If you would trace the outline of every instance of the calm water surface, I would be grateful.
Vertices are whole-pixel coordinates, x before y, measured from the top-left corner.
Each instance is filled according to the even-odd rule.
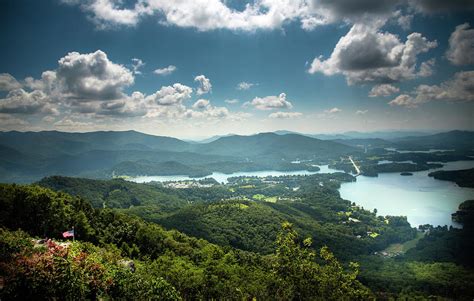
[[[413,176],[402,176],[398,173],[389,173],[381,174],[377,177],[372,177],[358,176],[356,182],[348,183],[343,183],[339,191],[342,198],[352,201],[362,206],[366,209],[377,209],[379,215],[405,215],[412,226],[417,226],[421,224],[444,225],[451,225],[456,226],[451,220],[451,213],[455,212],[460,204],[465,200],[474,199],[474,189],[470,188],[462,188],[458,186],[453,182],[437,180],[427,175],[434,170],[429,171],[413,172]],[[456,170],[461,169],[474,168],[474,161],[458,161],[446,163],[442,168],[435,170]]]
[[[369,210],[377,209],[379,215],[405,215],[412,226],[417,226],[421,224],[444,225],[458,226],[451,221],[451,213],[455,212],[460,204],[465,200],[474,199],[474,188],[462,188],[450,181],[439,181],[427,175],[434,170],[413,172],[413,176],[402,176],[398,173],[387,173],[381,174],[377,177],[358,176],[356,182],[343,183],[340,189],[341,197],[356,203]],[[238,172],[230,174],[215,172],[206,177],[193,179],[213,178],[220,183],[227,183],[229,177],[248,176],[257,176],[261,177],[291,175],[307,175],[319,173],[328,173],[341,172],[330,168],[326,165],[322,165],[319,172],[299,171],[284,172],[278,171]],[[164,182],[171,181],[191,180],[190,176],[182,175],[172,176],[142,176],[128,179],[133,182],[144,183],[154,181]],[[458,161],[446,163],[442,168],[435,170],[456,170],[470,168],[474,168],[474,161]]]
[[[450,152],[455,151],[452,149],[432,149],[419,151],[413,150],[398,150],[395,148],[385,148],[385,150],[398,152],[399,153],[426,153],[443,152]]]
[[[233,177],[245,176],[247,177],[256,176],[260,177],[273,176],[298,175],[309,175],[319,173],[327,173],[344,172],[342,171],[328,168],[328,165],[320,165],[320,171],[316,172],[312,172],[304,170],[298,171],[266,171],[244,172],[238,172],[230,174],[226,174],[218,172],[215,172],[208,176],[200,178],[191,178],[186,175],[160,176],[141,176],[127,179],[130,181],[141,183],[145,183],[155,181],[161,182],[172,181],[194,180],[198,180],[206,178],[213,178],[220,183],[228,183],[228,178]]]

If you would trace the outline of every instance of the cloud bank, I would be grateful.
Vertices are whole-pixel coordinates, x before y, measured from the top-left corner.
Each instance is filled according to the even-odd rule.
[[[435,61],[427,61],[417,64],[417,55],[427,52],[431,49],[437,47],[437,42],[428,40],[419,33],[410,33],[404,43],[395,35],[387,32],[383,32],[377,27],[364,24],[356,24],[351,27],[348,33],[339,40],[329,58],[325,59],[321,56],[314,59],[308,70],[309,74],[321,73],[327,76],[331,76],[337,74],[342,74],[346,79],[349,85],[368,83],[392,83],[412,79],[419,77],[425,77],[432,74],[431,68]]]
[[[7,92],[4,98],[0,100],[0,115],[2,119],[2,125],[20,124],[27,125],[27,120],[40,118],[42,122],[53,123],[57,127],[90,127],[97,123],[104,123],[125,118],[143,118],[179,120],[193,118],[210,119],[214,120],[223,119],[239,120],[244,119],[250,115],[240,112],[230,112],[227,108],[211,105],[210,101],[205,99],[199,99],[191,106],[186,103],[193,97],[194,89],[181,83],[175,83],[161,88],[148,95],[139,91],[135,91],[129,94],[124,92],[134,84],[135,75],[140,74],[139,68],[145,64],[138,58],[132,61],[131,70],[123,65],[112,62],[104,51],[98,50],[94,52],[82,54],[77,52],[71,52],[58,60],[57,69],[44,71],[40,79],[29,77],[19,81],[9,74],[0,74],[0,90]],[[202,74],[193,78],[200,86],[194,91],[197,96],[211,92],[212,88],[210,80]],[[172,69],[170,65],[165,73]]]

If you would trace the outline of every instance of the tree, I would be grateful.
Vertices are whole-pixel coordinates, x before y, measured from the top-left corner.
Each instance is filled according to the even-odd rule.
[[[289,222],[283,222],[281,231],[278,235],[276,242],[277,247],[273,267],[273,272],[275,277],[274,289],[276,298],[282,300],[312,300],[317,299],[332,300],[349,299],[353,300],[362,299],[366,299],[371,296],[371,292],[356,279],[358,274],[358,264],[350,263],[350,271],[346,272],[341,265],[327,247],[320,248],[319,257],[310,247],[312,243],[310,238],[304,239],[301,246],[297,233]],[[318,259],[322,261],[322,265],[316,262]]]

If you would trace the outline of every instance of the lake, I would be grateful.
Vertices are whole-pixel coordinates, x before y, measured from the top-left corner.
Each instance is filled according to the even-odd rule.
[[[428,176],[428,173],[437,170],[456,170],[461,169],[474,168],[474,161],[458,161],[456,162],[447,162],[442,168],[418,172],[413,172],[413,176],[402,176],[398,173],[387,173],[381,174],[377,177],[358,176],[356,182],[347,183],[343,183],[339,191],[342,198],[349,200],[370,210],[377,208],[379,215],[405,215],[412,226],[417,226],[421,224],[444,225],[449,225],[458,226],[451,221],[451,213],[455,212],[458,208],[459,204],[468,199],[474,199],[474,188],[463,188],[450,181],[440,181]]]
[[[308,175],[320,173],[327,173],[344,172],[342,171],[328,168],[328,165],[320,165],[320,170],[316,172],[312,171],[303,170],[297,171],[276,171],[272,170],[264,171],[242,172],[237,172],[229,174],[226,174],[218,172],[213,172],[212,174],[205,177],[195,178],[190,178],[189,176],[185,175],[159,176],[141,176],[137,177],[129,178],[127,180],[139,183],[145,183],[155,181],[159,182],[174,181],[194,180],[198,180],[206,178],[213,178],[220,183],[227,183],[229,178],[234,177],[238,177],[242,176],[247,177],[252,177],[256,176],[260,177],[273,176],[298,175]]]
[[[421,150],[399,150],[395,148],[385,148],[385,150],[390,151],[392,151],[400,153],[426,153],[445,152],[452,152],[455,150],[451,149],[437,149]]]
[[[377,208],[379,215],[405,215],[412,226],[417,226],[421,224],[444,225],[458,226],[451,221],[451,214],[457,210],[459,204],[468,199],[474,199],[474,188],[461,188],[452,182],[436,180],[427,174],[436,170],[454,170],[470,168],[474,168],[474,161],[446,162],[442,168],[418,172],[413,172],[413,176],[402,176],[398,173],[385,173],[375,177],[357,176],[357,182],[343,183],[339,191],[342,198],[349,200],[370,210]],[[229,177],[248,176],[246,177],[257,176],[261,177],[272,176],[295,175],[307,175],[319,173],[333,173],[342,171],[328,168],[328,165],[322,165],[319,172],[299,171],[271,171],[238,172],[230,174],[215,172],[208,176],[201,178],[191,178],[185,175],[161,176],[143,176],[127,179],[134,182],[143,183],[154,181],[164,182],[168,181],[197,180],[211,177],[221,183],[227,183]]]

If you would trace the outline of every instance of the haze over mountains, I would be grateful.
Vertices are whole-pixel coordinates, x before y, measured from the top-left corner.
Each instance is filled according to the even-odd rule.
[[[388,140],[373,138],[323,140],[293,133],[264,133],[248,136],[231,135],[206,143],[196,143],[186,142],[175,138],[149,135],[134,131],[72,133],[52,131],[36,132],[0,132],[0,179],[4,181],[31,182],[48,175],[67,175],[86,176],[98,178],[109,178],[113,175],[177,175],[204,176],[216,171],[227,173],[239,171],[274,170],[299,170],[316,168],[312,165],[324,163],[331,159],[336,161],[339,157],[364,151],[364,147],[379,148],[385,147],[455,149],[474,149],[474,132],[454,131],[432,135],[406,137]],[[295,163],[294,161],[310,161],[314,164]]]

